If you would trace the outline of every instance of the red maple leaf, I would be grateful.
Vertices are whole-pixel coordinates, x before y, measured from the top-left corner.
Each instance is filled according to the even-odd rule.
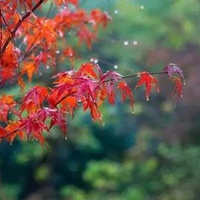
[[[159,89],[157,79],[152,76],[149,72],[143,71],[145,72],[140,72],[136,75],[139,77],[139,80],[136,86],[135,85],[135,89],[141,86],[141,85],[145,85],[145,92],[146,100],[149,101],[150,91],[151,93],[152,86],[153,84],[156,88],[156,91],[159,92]]]
[[[48,96],[48,89],[45,87],[39,86],[35,86],[27,93],[23,99],[23,101],[20,109],[21,113],[26,109],[29,114],[34,113],[40,108],[43,102]]]
[[[125,81],[123,81],[119,83],[117,87],[119,89],[122,91],[122,95],[121,97],[122,103],[126,100],[127,96],[130,100],[130,101],[132,109],[133,109],[134,101],[133,94],[131,89],[127,84]]]
[[[177,98],[183,97],[183,84],[181,79],[176,77],[174,77],[173,76],[172,81],[174,84],[174,90],[172,94],[173,96],[176,95],[177,95]]]

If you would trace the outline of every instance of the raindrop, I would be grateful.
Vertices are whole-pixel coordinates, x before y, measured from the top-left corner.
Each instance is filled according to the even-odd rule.
[[[39,72],[39,76],[42,76],[42,72]]]
[[[144,9],[144,5],[140,5],[140,9],[144,10],[142,9]]]
[[[96,65],[98,63],[98,59],[95,59],[94,62]]]
[[[119,12],[120,11],[116,10],[115,9],[114,14],[119,14]]]
[[[103,123],[102,126],[105,126],[105,123]]]
[[[78,101],[80,104],[82,102],[80,98]]]
[[[24,14],[26,12],[22,11],[21,10],[21,14]]]
[[[94,62],[94,59],[92,58],[89,60],[92,62]]]
[[[126,46],[130,43],[128,41],[124,41],[124,45]]]
[[[65,136],[65,140],[69,139],[67,138],[69,137]]]
[[[132,110],[132,114],[135,114],[134,110],[133,112]]]
[[[114,65],[114,69],[118,69],[118,65]]]
[[[67,10],[67,8],[68,7],[64,6],[64,9]]]
[[[59,54],[61,52],[57,50],[56,53],[57,54]]]
[[[135,39],[133,42],[133,45],[138,45],[138,43]]]
[[[46,69],[49,69],[50,67],[51,66],[46,66]]]

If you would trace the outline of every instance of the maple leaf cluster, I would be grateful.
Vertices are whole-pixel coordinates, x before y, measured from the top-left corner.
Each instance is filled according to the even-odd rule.
[[[75,110],[81,107],[85,111],[89,111],[94,121],[102,121],[102,116],[100,110],[102,103],[106,101],[112,105],[115,105],[116,95],[116,91],[121,92],[121,99],[122,103],[129,99],[132,109],[134,109],[134,98],[132,89],[125,81],[126,78],[132,78],[136,76],[139,78],[135,88],[145,85],[145,92],[146,100],[148,100],[151,92],[152,86],[155,86],[157,92],[159,92],[158,82],[151,72],[140,72],[135,75],[123,76],[115,71],[102,72],[98,64],[91,62],[86,62],[80,66],[78,70],[73,69],[68,71],[60,72],[53,76],[53,86],[51,87],[36,85],[29,90],[20,101],[16,101],[12,95],[0,95],[0,139],[4,138],[12,143],[16,136],[23,140],[32,139],[38,140],[43,145],[45,141],[44,133],[51,134],[51,127],[58,125],[66,136],[67,132],[66,119],[67,115],[74,117]],[[106,27],[111,18],[108,14],[98,9],[93,9],[91,13],[79,8],[78,0],[54,0],[51,5],[56,6],[59,11],[54,17],[49,18],[48,16],[40,17],[34,13],[47,1],[41,0],[8,0],[0,2],[1,9],[0,22],[0,80],[1,86],[11,80],[16,81],[23,91],[26,84],[25,79],[27,76],[30,83],[33,76],[39,71],[39,67],[51,66],[55,68],[57,64],[57,59],[61,62],[67,58],[73,64],[78,55],[73,47],[68,44],[67,37],[67,33],[71,30],[75,31],[78,45],[85,43],[89,49],[97,38],[99,27]],[[168,64],[163,71],[156,74],[168,74],[175,86],[175,92],[179,98],[182,96],[182,84],[184,80],[183,74],[179,67],[174,64]],[[62,40],[62,48],[58,45]],[[12,121],[7,119],[12,115]],[[70,9],[72,5],[73,9]]]

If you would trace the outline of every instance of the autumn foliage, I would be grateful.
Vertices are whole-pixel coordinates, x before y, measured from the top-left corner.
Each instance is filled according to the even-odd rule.
[[[14,96],[1,94],[0,99],[0,138],[12,142],[17,135],[22,140],[33,139],[37,139],[42,145],[45,141],[44,133],[51,134],[51,128],[56,125],[60,127],[65,135],[67,134],[66,118],[69,114],[73,119],[75,110],[81,107],[85,111],[89,111],[93,120],[98,121],[102,121],[102,117],[99,107],[106,101],[114,106],[118,90],[121,94],[121,99],[122,103],[129,99],[131,108],[134,109],[134,101],[133,89],[124,81],[128,78],[135,78],[139,79],[134,89],[144,85],[146,100],[149,100],[150,94],[153,86],[159,92],[158,80],[153,75],[160,74],[167,74],[170,80],[174,85],[174,93],[178,98],[182,96],[182,86],[184,82],[183,74],[179,67],[174,64],[167,65],[161,72],[151,73],[146,71],[127,76],[123,76],[115,71],[111,71],[103,72],[97,63],[88,61],[80,66],[77,70],[74,68],[68,71],[60,72],[56,74],[52,77],[53,83],[53,87],[36,85],[27,92],[21,100],[17,101]],[[22,92],[27,84],[26,79],[31,82],[34,75],[38,75],[39,68],[46,67],[56,68],[58,61],[63,62],[67,59],[73,64],[78,57],[74,48],[68,44],[67,37],[68,30],[74,30],[78,46],[85,44],[90,50],[93,44],[97,39],[97,35],[100,27],[105,28],[111,20],[109,14],[98,9],[94,9],[89,13],[79,7],[79,0],[56,0],[52,1],[38,0],[34,1],[30,0],[8,0],[0,2],[0,76],[1,88],[5,84],[13,82],[17,83]],[[50,8],[55,5],[58,11],[54,17],[42,16],[37,15],[37,10],[40,10],[48,1]],[[12,113],[12,120],[7,119]]]

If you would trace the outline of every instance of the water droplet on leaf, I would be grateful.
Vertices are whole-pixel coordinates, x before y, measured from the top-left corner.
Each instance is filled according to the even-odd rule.
[[[124,45],[126,46],[130,43],[128,41],[124,41]]]
[[[114,14],[119,14],[119,12],[120,11],[116,10],[115,9]]]
[[[118,65],[114,65],[114,69],[118,69]]]
[[[140,5],[140,9],[144,10],[142,9],[144,9],[144,5]]]
[[[135,39],[133,42],[133,45],[137,45],[138,43]]]

